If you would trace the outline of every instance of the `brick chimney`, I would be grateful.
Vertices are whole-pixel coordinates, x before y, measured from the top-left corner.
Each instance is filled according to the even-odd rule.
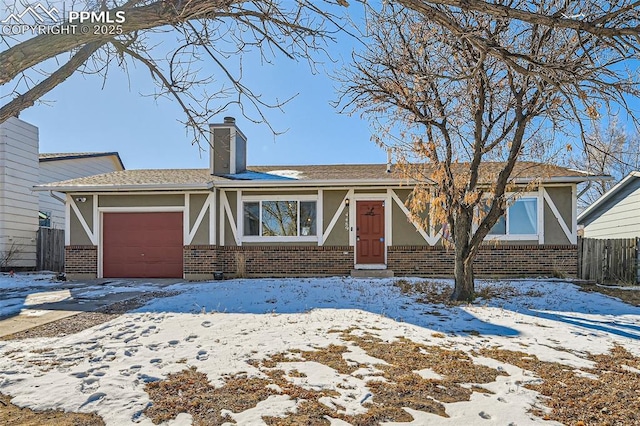
[[[246,170],[246,154],[247,140],[245,135],[236,126],[234,117],[224,117],[223,123],[215,124],[210,124],[210,173],[213,175],[221,175],[241,173]]]

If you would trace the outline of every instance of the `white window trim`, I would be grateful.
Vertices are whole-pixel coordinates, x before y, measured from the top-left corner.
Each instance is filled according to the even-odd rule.
[[[544,206],[541,191],[536,192],[512,193],[505,194],[509,197],[517,196],[514,202],[523,199],[535,199],[537,203],[536,207],[537,215],[537,233],[533,234],[510,234],[509,231],[508,208],[505,214],[506,234],[489,234],[483,239],[486,241],[538,241],[538,243],[542,243],[544,237],[543,232],[544,223],[543,216],[543,210]]]
[[[242,242],[253,243],[290,242],[312,242],[319,243],[322,239],[321,228],[321,224],[319,220],[318,209],[320,205],[318,194],[298,195],[292,194],[290,195],[254,195],[238,197],[240,206],[237,225],[239,237]],[[260,233],[262,229],[262,201],[273,201],[277,202],[288,201],[298,202],[298,221],[297,226],[300,226],[299,220],[300,212],[300,202],[305,202],[310,201],[316,203],[316,235],[306,236],[299,235],[297,236],[248,236],[244,235],[244,203],[259,202]]]

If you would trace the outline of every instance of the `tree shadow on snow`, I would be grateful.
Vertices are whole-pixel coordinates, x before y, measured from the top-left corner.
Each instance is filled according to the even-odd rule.
[[[169,290],[184,289],[183,293],[177,296],[154,300],[133,312],[162,312],[195,314],[202,313],[258,314],[302,314],[315,310],[330,309],[343,310],[350,309],[364,311],[383,316],[396,321],[431,329],[435,332],[464,334],[481,334],[507,336],[518,336],[519,330],[484,321],[457,306],[447,306],[440,304],[425,304],[417,303],[414,298],[402,294],[398,287],[393,284],[393,280],[374,280],[333,277],[313,279],[239,279],[192,284],[183,284],[166,288]]]

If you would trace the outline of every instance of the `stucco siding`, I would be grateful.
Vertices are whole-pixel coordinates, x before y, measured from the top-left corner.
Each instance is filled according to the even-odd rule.
[[[569,229],[571,229],[573,215],[572,210],[572,187],[548,187],[544,189],[560,214],[561,217]],[[571,244],[569,239],[564,232],[560,224],[545,199],[543,212],[544,224],[544,244],[562,245]]]
[[[40,172],[39,183],[42,184],[83,177],[115,171],[123,169],[116,158],[112,156],[105,156],[103,157],[77,158],[73,159],[39,162]],[[39,192],[39,209],[44,212],[51,213],[51,227],[56,228],[64,228],[65,218],[64,220],[65,210],[64,204],[50,195],[49,192]],[[59,194],[60,198],[64,199],[64,194]]]
[[[225,219],[224,225],[224,245],[229,246],[235,246],[236,242],[233,235],[232,228],[232,222],[237,229],[237,223],[236,219],[237,215],[236,211],[237,209],[237,191],[225,191],[231,213],[231,217],[225,213],[224,215]],[[240,238],[242,236],[237,236]]]
[[[14,247],[18,252],[7,267],[32,268],[36,267],[36,234],[38,227],[38,197],[32,190],[33,186],[38,184],[39,175],[38,162],[38,128],[16,118],[11,118],[0,125],[0,251],[4,252]]]
[[[93,216],[93,196],[89,195],[83,195],[80,197],[75,197],[73,198],[78,209],[82,215],[85,221],[89,227],[89,229],[94,229]],[[81,198],[87,201],[81,202],[76,200],[76,198]]]
[[[343,190],[325,190],[323,193],[323,223],[321,228],[323,233],[328,229],[331,221],[338,210],[340,210],[339,216],[332,230],[329,234],[324,242],[324,246],[345,246],[349,244],[349,225],[348,210],[343,203],[344,198],[348,192]]]
[[[227,246],[235,246],[236,244],[235,239],[234,239],[230,222],[231,221],[235,219],[229,217],[225,214],[224,229],[224,245]]]
[[[91,241],[91,240],[85,231],[81,223],[74,210],[72,208],[70,211],[70,219],[69,223],[70,227],[70,245],[75,246],[89,246],[94,244]]]
[[[392,211],[392,242],[394,246],[421,246],[428,245],[428,243],[418,231],[415,225],[407,216],[396,202],[392,201],[391,205]],[[402,203],[405,203],[411,192],[411,190],[396,190],[394,191]]]
[[[584,237],[589,238],[627,238],[640,237],[640,179],[634,178],[635,179],[608,200],[594,212],[590,215],[589,220],[585,222]]]
[[[140,195],[135,194],[131,195],[100,195],[98,199],[99,207],[155,207],[159,206],[163,207],[168,206],[184,206],[184,202],[185,198],[184,194],[164,194]]]
[[[207,200],[208,194],[192,194],[190,197],[189,220],[189,228],[191,231],[195,225],[196,220]],[[197,230],[191,243],[194,245],[205,245],[209,244],[209,210],[207,209]]]
[[[70,194],[69,196],[74,202],[90,231],[95,231],[94,223],[93,200],[94,195],[80,194]],[[70,219],[69,223],[70,227],[70,245],[93,245],[89,236],[84,229],[74,209],[70,207]],[[84,202],[79,202],[78,198],[84,199]]]

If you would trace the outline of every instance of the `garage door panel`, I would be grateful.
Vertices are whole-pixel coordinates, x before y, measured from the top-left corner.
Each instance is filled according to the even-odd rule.
[[[183,271],[183,228],[181,212],[155,212],[153,213],[104,213],[103,218],[103,276],[117,278],[181,278]]]

